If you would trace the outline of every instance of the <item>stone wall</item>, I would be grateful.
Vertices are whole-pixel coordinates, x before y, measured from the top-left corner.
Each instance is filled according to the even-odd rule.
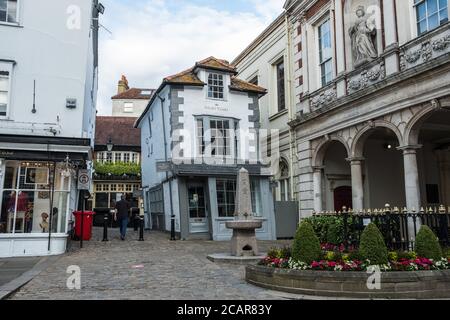
[[[365,272],[302,271],[270,268],[262,266],[247,266],[245,277],[246,281],[251,284],[268,289],[298,294],[323,297],[339,297],[369,299],[377,298],[382,299],[429,299],[450,298],[450,270],[432,271],[398,272],[386,272],[381,274],[381,290],[369,290],[367,286],[367,282],[370,275]]]

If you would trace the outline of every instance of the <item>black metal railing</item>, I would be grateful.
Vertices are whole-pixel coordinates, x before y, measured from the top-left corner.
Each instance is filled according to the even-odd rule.
[[[393,208],[387,205],[384,209],[355,210],[343,208],[341,212],[333,212],[327,211],[318,213],[314,213],[314,216],[328,216],[339,217],[343,219],[343,236],[345,247],[358,247],[361,235],[365,227],[371,222],[375,223],[381,232],[385,240],[387,247],[391,250],[414,250],[415,244],[415,238],[422,224],[430,227],[437,236],[442,246],[446,247],[450,246],[450,240],[449,236],[450,232],[450,209],[442,205],[438,207],[431,207],[427,209],[422,208],[421,211]]]

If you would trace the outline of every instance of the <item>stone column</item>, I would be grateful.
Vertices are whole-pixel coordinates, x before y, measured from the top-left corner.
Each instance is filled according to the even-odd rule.
[[[384,25],[382,26],[384,30],[385,50],[388,54],[386,56],[385,61],[386,75],[390,75],[399,71],[398,37],[397,32],[397,24],[394,0],[383,0],[383,17]]]
[[[406,206],[408,211],[415,210],[417,213],[421,207],[420,184],[419,183],[419,176],[417,162],[417,150],[421,148],[421,145],[410,145],[397,148],[403,151],[404,165],[405,186]],[[409,241],[410,240],[415,239],[414,228],[413,220],[411,218],[408,223],[408,229],[410,237]],[[420,221],[418,218],[416,228],[417,232],[420,227]]]
[[[351,158],[347,159],[350,163],[351,167],[352,193],[353,209],[356,210],[360,210],[364,209],[364,191],[363,180],[362,167],[364,158]]]
[[[313,182],[314,202],[314,211],[318,213],[323,211],[322,192],[322,171],[323,167],[313,167]]]

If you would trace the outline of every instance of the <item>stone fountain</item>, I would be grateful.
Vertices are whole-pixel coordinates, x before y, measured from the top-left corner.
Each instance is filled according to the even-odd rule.
[[[243,168],[238,173],[235,210],[235,220],[226,222],[226,227],[233,230],[233,235],[231,241],[231,252],[232,256],[258,256],[258,250],[255,230],[262,227],[262,221],[253,218],[249,172]]]
[[[262,221],[254,218],[252,210],[249,172],[243,168],[238,172],[235,209],[235,219],[232,221],[227,221],[225,226],[229,229],[232,229],[233,233],[231,241],[231,252],[223,254],[213,254],[208,256],[208,259],[215,262],[222,262],[240,264],[245,264],[257,262],[264,258],[265,256],[259,254],[257,243],[255,230],[262,227]]]

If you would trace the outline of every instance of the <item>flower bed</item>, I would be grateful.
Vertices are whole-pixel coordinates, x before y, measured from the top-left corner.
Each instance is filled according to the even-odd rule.
[[[314,261],[310,264],[297,261],[291,258],[288,259],[267,257],[257,264],[260,265],[275,268],[298,270],[332,271],[366,271],[371,264],[370,261],[348,260],[330,261],[324,260],[318,261]],[[446,270],[450,269],[450,258],[442,258],[441,260],[435,261],[425,258],[419,257],[415,259],[400,259],[397,261],[391,261],[386,265],[377,266],[384,272],[393,271],[408,271],[431,270]]]
[[[344,245],[335,245],[327,243],[321,245],[323,259],[309,263],[297,261],[291,257],[290,248],[274,248],[270,250],[267,257],[259,262],[258,265],[276,268],[298,270],[335,271],[367,271],[368,267],[372,265],[369,260],[358,259],[358,251],[351,247],[346,249]],[[385,272],[392,271],[396,271],[445,270],[450,269],[450,257],[442,258],[439,260],[435,260],[417,256],[416,252],[389,252],[388,256],[389,260],[388,264],[378,266],[380,270]]]

